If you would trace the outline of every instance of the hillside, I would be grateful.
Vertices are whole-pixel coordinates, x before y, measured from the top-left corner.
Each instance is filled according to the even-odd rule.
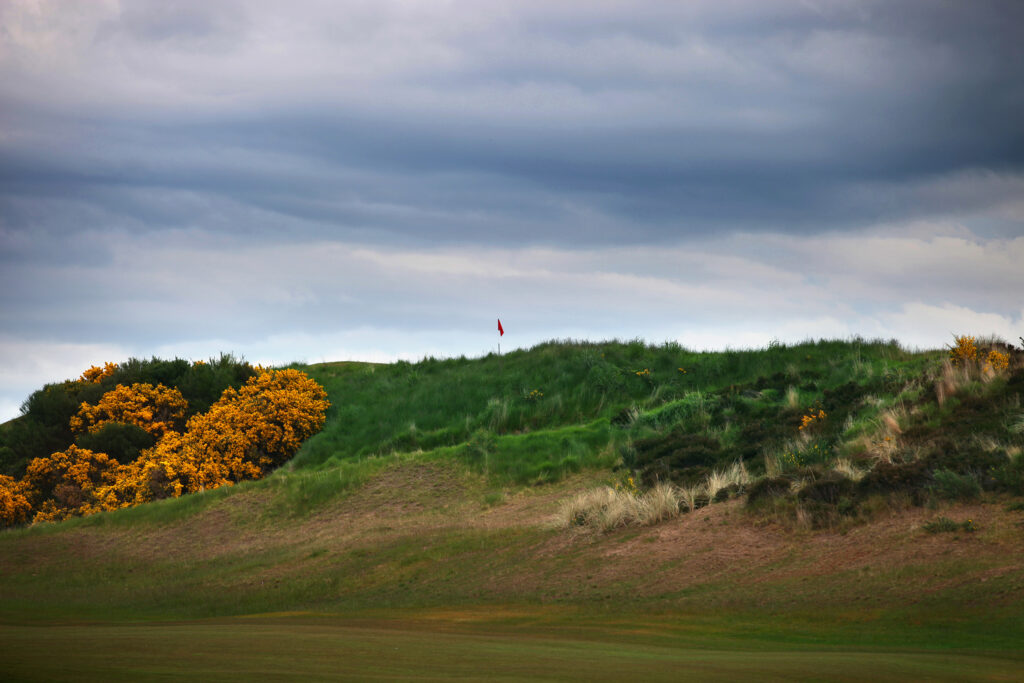
[[[382,365],[331,363],[301,368],[327,389],[331,404],[326,426],[285,466],[266,479],[55,524],[0,533],[0,650],[14,678],[46,680],[196,674],[211,680],[276,675],[369,678],[490,678],[488,670],[513,679],[678,679],[681,670],[708,678],[777,677],[987,679],[1017,675],[1024,627],[1024,507],[1020,491],[1022,370],[1017,352],[1003,371],[943,365],[946,351],[910,353],[893,344],[852,341],[774,347],[760,351],[695,354],[671,345],[553,343],[503,356]],[[609,484],[616,497],[640,496],[657,480],[697,494],[659,524],[627,519],[607,527],[565,519],[566,501]],[[742,458],[748,479],[707,496],[709,480]]]

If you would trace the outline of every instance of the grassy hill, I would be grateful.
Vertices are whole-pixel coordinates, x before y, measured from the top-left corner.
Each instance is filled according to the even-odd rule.
[[[553,343],[507,355],[391,364],[331,363],[301,367],[327,388],[332,405],[327,424],[287,465],[265,480],[60,523],[0,533],[0,658],[16,680],[132,679],[188,674],[213,681],[259,677],[593,680],[766,677],[987,679],[1019,675],[1024,626],[1024,506],[1020,502],[1024,375],[1017,354],[1004,372],[944,366],[946,351],[908,352],[895,343],[853,341],[780,346],[752,352],[692,353],[674,345]],[[636,501],[657,481],[695,494],[659,524],[628,518],[604,527],[566,516],[567,500],[596,489]],[[710,493],[709,482],[742,459],[748,477]]]

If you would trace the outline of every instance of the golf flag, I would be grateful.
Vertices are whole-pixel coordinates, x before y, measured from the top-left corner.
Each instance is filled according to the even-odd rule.
[[[503,336],[504,332],[500,319],[499,317],[497,323],[498,326],[499,336]]]

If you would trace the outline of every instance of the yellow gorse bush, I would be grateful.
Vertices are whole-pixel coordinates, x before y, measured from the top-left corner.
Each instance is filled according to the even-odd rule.
[[[103,396],[95,406],[84,403],[69,425],[76,433],[95,432],[109,422],[133,423],[160,439],[131,463],[120,463],[107,455],[76,446],[30,462],[22,481],[0,475],[0,525],[59,520],[229,485],[242,480],[259,478],[294,455],[303,441],[323,427],[329,403],[324,389],[301,371],[262,369],[238,390],[228,388],[208,412],[191,416],[182,432],[177,429],[188,405],[177,389],[143,384],[117,387]]]
[[[820,423],[826,419],[827,415],[823,409],[821,409],[816,413],[812,411],[801,418],[801,424],[798,429],[802,431],[809,428],[816,423]]]
[[[70,419],[70,428],[75,433],[95,433],[110,421],[136,425],[158,438],[170,431],[177,431],[183,422],[188,406],[180,391],[160,384],[156,386],[138,383],[130,386],[119,385],[102,396],[96,405],[82,403],[78,413]]]
[[[1003,353],[993,349],[987,355],[984,367],[987,370],[995,371],[1008,369],[1010,360],[1009,354]]]
[[[639,490],[634,477],[628,474],[625,478],[619,481],[615,482],[614,489],[617,492],[626,492],[635,495],[639,495]]]
[[[32,512],[32,506],[29,499],[30,491],[26,482],[17,480],[7,475],[0,475],[0,526],[10,526],[27,522]]]
[[[238,390],[228,389],[209,411],[192,417],[181,434],[169,432],[151,449],[146,450],[125,472],[114,494],[126,505],[229,485],[239,481],[259,478],[294,455],[304,440],[322,428],[329,403],[322,387],[299,370],[263,370]]]
[[[976,343],[976,338],[972,336],[957,336],[955,339],[956,344],[949,350],[950,360],[955,366],[964,366],[970,363],[977,361],[979,352]]]
[[[115,483],[118,471],[118,462],[104,453],[99,453],[72,445],[63,451],[57,452],[46,458],[36,458],[29,463],[24,481],[28,486],[31,498],[39,501],[32,521],[59,521],[70,517],[87,515],[114,507],[97,495],[98,490]]]
[[[95,383],[99,382],[106,377],[111,376],[118,367],[116,363],[106,362],[103,367],[96,366],[92,366],[82,373],[79,381]]]

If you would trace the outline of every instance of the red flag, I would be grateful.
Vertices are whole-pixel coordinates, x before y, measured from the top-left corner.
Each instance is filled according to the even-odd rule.
[[[499,336],[503,336],[504,332],[501,322],[499,317],[498,322],[498,326]]]

